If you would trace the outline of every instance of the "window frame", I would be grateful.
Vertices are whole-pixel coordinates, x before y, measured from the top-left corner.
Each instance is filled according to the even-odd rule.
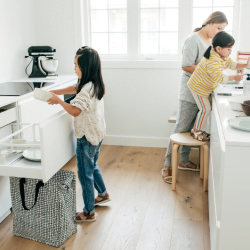
[[[143,55],[139,54],[140,38],[140,0],[127,0],[127,16],[130,16],[127,19],[127,54],[121,55],[107,54],[108,55],[100,54],[102,61],[106,62],[107,67],[120,67],[111,62],[121,62],[122,67],[130,67],[128,62],[148,62],[141,64],[144,69],[147,64],[152,66],[152,62],[159,61],[165,61],[170,63],[165,63],[163,67],[171,67],[171,62],[178,61],[174,63],[174,68],[180,65],[179,61],[180,61],[182,57],[181,49],[186,39],[192,31],[193,19],[193,0],[179,0],[179,5],[178,10],[179,15],[178,24],[178,54],[150,55],[154,58],[147,58]],[[76,33],[75,38],[75,43],[91,46],[90,37],[90,25],[89,0],[79,0],[74,2],[75,24]],[[234,46],[233,57],[236,56],[236,52],[238,47],[239,29],[239,24],[241,0],[234,0],[234,8],[232,34],[236,42]],[[133,63],[134,67],[137,63]],[[81,31],[80,34],[76,31]],[[127,60],[128,65],[125,64]]]

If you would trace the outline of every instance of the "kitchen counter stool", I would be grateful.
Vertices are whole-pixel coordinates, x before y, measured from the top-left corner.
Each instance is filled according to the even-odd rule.
[[[172,143],[172,158],[171,162],[172,172],[172,190],[175,191],[176,189],[177,170],[178,168],[177,157],[177,153],[179,146],[185,145],[190,146],[200,146],[201,151],[200,160],[200,178],[203,179],[203,190],[207,192],[208,186],[208,149],[207,142],[201,141],[199,141],[193,138],[190,134],[191,133],[177,133],[170,136],[170,139]]]

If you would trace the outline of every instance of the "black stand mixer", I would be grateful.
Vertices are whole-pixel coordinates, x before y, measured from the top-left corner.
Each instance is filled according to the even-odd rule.
[[[28,78],[36,78],[45,77],[48,79],[57,79],[58,76],[54,73],[57,69],[58,65],[58,61],[57,59],[53,59],[54,53],[55,55],[56,50],[49,46],[32,46],[28,48],[28,52],[29,56],[25,56],[25,58],[31,58],[33,62],[33,64],[32,71]],[[26,68],[26,73],[28,76],[27,72],[28,65]]]

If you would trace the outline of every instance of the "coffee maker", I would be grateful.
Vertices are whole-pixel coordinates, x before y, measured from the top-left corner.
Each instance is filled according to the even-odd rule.
[[[29,78],[36,78],[45,77],[48,79],[57,79],[58,75],[54,73],[57,69],[58,65],[58,60],[53,58],[56,51],[56,50],[49,46],[32,46],[28,48],[28,52],[29,56],[25,56],[26,59],[28,57],[32,59],[33,63],[32,71],[30,75],[29,74]]]

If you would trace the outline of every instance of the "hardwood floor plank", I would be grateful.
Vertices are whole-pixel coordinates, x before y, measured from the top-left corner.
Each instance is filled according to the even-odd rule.
[[[0,250],[1,248],[4,244],[13,234],[13,215],[11,214],[1,223],[0,224]]]
[[[159,166],[161,158],[161,156],[164,150],[163,148],[146,148],[143,156],[138,167],[136,174],[134,177],[133,183],[128,187],[128,191],[126,197],[124,198],[123,205],[130,205],[147,206],[151,195],[152,189],[154,185],[154,180],[159,173]]]
[[[170,250],[203,250],[203,222],[201,221],[193,221],[174,219],[173,226],[173,227]]]
[[[122,206],[119,213],[116,217],[111,229],[110,230],[106,240],[101,250],[120,250],[124,249],[129,250],[135,250],[137,242],[143,222],[146,211],[146,207],[142,206],[138,206],[134,205],[135,206]]]
[[[203,192],[202,200],[203,202],[203,236],[204,250],[211,250],[210,243],[210,235],[209,220],[209,216],[208,199],[208,192]]]
[[[170,184],[165,183],[161,176],[160,169],[161,169],[165,159],[165,151],[162,155],[159,167],[157,176],[155,180],[155,185],[153,189],[144,221],[140,235],[137,245],[136,250],[149,250],[153,249],[162,250],[168,250],[170,246],[173,223],[174,213],[175,209],[176,195],[172,190]]]
[[[203,221],[203,203],[202,199],[203,191],[202,186],[203,182],[200,178],[200,172],[186,171],[177,170],[177,180],[176,191],[175,191],[177,195],[175,215],[175,219],[194,220]],[[194,158],[198,156],[197,150],[191,150],[190,159]],[[179,163],[180,153],[178,153],[178,161]],[[193,160],[197,162],[197,158]]]

